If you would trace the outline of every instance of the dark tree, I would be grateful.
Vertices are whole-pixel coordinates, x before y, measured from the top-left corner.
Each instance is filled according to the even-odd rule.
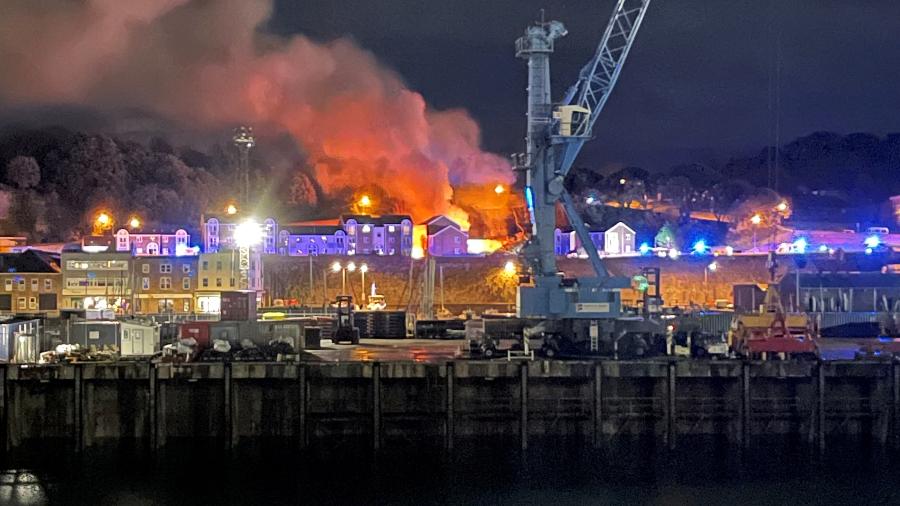
[[[20,190],[25,190],[33,188],[39,184],[41,176],[41,169],[34,157],[27,156],[18,156],[8,161],[6,172],[6,180]]]

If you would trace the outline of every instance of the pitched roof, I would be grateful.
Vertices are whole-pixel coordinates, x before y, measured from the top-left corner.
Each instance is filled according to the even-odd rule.
[[[634,229],[633,229],[623,222],[620,221],[615,224],[607,229],[608,232],[608,230],[612,230],[620,226],[621,226],[627,229],[633,233],[635,233]]]
[[[291,235],[332,235],[339,231],[343,231],[342,227],[338,225],[299,225],[295,226],[282,227],[280,231],[286,231]]]
[[[393,224],[399,224],[404,220],[413,221],[409,215],[388,215],[376,216],[360,214],[345,214],[340,216],[340,222],[344,223],[348,220],[353,219],[360,224],[380,225]]]
[[[59,260],[49,254],[33,250],[28,250],[21,253],[8,253],[0,254],[0,272],[43,273],[60,273]]]

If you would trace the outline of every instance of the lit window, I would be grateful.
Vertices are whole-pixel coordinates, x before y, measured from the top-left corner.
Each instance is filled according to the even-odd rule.
[[[171,278],[169,277],[161,277],[160,280],[160,289],[171,289]]]
[[[18,303],[18,308],[22,310],[28,309],[27,308],[26,301],[26,297],[18,297],[17,301]]]
[[[31,291],[36,292],[39,290],[39,280],[37,279],[32,279],[30,285],[31,283]]]
[[[13,285],[13,280],[10,278],[4,279],[4,283],[5,291],[12,291]]]
[[[391,233],[395,232],[396,228],[394,225],[389,225],[388,228],[388,232],[392,232]]]
[[[18,291],[25,291],[26,287],[26,285],[24,279],[18,279],[17,282]]]
[[[52,279],[45,279],[44,282],[44,290],[47,291],[52,291],[53,289],[53,283]]]
[[[29,306],[29,309],[34,310],[38,309],[37,308],[37,298],[35,297],[30,297],[28,302]]]
[[[364,233],[368,233],[371,232],[371,227],[368,225],[364,225],[362,228],[362,232]]]

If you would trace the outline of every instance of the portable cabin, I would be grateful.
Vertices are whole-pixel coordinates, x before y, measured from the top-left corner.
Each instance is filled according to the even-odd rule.
[[[14,318],[0,322],[0,361],[14,363],[37,363],[40,351],[39,347],[41,327],[41,319]]]
[[[120,356],[149,356],[159,351],[159,326],[139,321],[117,321],[87,320],[74,322],[70,326],[68,343],[73,344],[78,344],[86,348],[93,346],[98,348],[116,346],[119,350]]]

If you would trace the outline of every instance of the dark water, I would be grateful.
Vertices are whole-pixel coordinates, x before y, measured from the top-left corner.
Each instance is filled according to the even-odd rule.
[[[451,456],[429,447],[415,447],[378,453],[352,451],[347,445],[324,445],[303,453],[287,450],[277,443],[246,447],[232,453],[183,442],[154,455],[141,449],[93,450],[77,455],[62,446],[20,451],[0,459],[0,504],[246,505],[263,504],[508,504],[512,505],[655,504],[665,505],[708,504],[900,504],[900,456],[861,442],[830,443],[825,457],[819,457],[803,443],[758,441],[746,452],[708,439],[680,440],[680,448],[670,452],[650,442],[633,441],[595,452],[578,443],[536,444],[525,455],[502,442],[490,441],[459,448]]]

